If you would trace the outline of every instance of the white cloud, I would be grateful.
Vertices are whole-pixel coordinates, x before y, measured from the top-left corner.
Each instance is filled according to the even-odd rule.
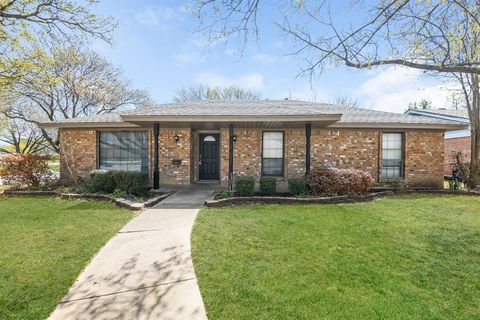
[[[207,57],[207,56],[202,54],[199,52],[181,52],[183,53],[175,54],[174,58],[176,62],[179,66],[184,66],[198,63],[202,63],[206,61]]]
[[[271,55],[263,53],[259,54],[256,54],[251,57],[252,60],[255,61],[267,64],[272,64],[277,62],[278,61],[278,57]]]
[[[209,70],[198,74],[194,76],[194,80],[198,83],[208,85],[212,87],[223,87],[235,85],[245,89],[253,90],[257,91],[262,89],[265,84],[263,75],[259,73],[252,73],[243,75],[231,76],[226,76],[215,71]]]
[[[169,7],[157,7],[155,8],[147,8],[142,11],[135,14],[135,20],[140,24],[158,29],[163,29],[169,26],[173,21],[177,21],[182,20],[182,16],[174,9]]]
[[[448,107],[448,98],[455,87],[455,83],[443,83],[434,82],[424,77],[422,72],[419,70],[401,67],[389,67],[379,72],[374,72],[374,76],[360,85],[357,89],[352,92],[352,96],[359,99],[362,106],[368,108],[385,111],[398,112],[404,112],[410,102],[415,102],[424,99],[430,100],[435,108],[444,107]]]

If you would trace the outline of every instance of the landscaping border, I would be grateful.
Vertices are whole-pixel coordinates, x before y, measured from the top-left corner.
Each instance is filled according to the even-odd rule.
[[[131,201],[127,199],[121,198],[115,198],[111,196],[107,195],[97,194],[86,194],[64,193],[53,191],[36,191],[14,190],[4,190],[3,194],[6,196],[46,196],[59,197],[63,199],[78,199],[97,200],[101,200],[110,201],[117,206],[136,211],[151,207],[168,197],[174,193],[174,191],[165,193],[147,200],[147,201],[139,203]]]
[[[233,197],[229,198],[205,201],[206,207],[222,207],[237,204],[336,204],[349,203],[366,202],[385,197],[394,195],[409,194],[426,194],[459,195],[480,196],[480,192],[476,191],[454,191],[439,189],[434,189],[432,190],[426,189],[424,190],[402,190],[392,191],[394,190],[375,192],[363,195],[347,196],[349,195],[328,197],[304,197],[306,198],[294,197],[255,196],[249,197]]]

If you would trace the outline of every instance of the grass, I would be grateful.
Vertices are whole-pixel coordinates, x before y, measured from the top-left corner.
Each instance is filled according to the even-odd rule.
[[[193,232],[192,245],[194,264],[209,319],[480,319],[480,198],[461,196],[426,196],[399,196],[361,204],[335,205],[293,205],[239,206],[202,210],[197,219]]]
[[[1,197],[0,204],[0,319],[45,319],[65,294],[78,275],[97,251],[132,217],[132,212],[118,208],[108,202],[76,200],[63,200],[54,198],[32,197]]]

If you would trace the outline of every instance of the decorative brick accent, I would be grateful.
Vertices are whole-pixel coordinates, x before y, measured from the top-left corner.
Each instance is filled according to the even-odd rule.
[[[191,184],[191,170],[192,140],[191,129],[179,128],[160,128],[159,149],[159,157],[160,179],[160,184]],[[181,160],[181,164],[179,165],[173,163],[173,159]],[[174,139],[177,134],[180,140],[177,143]]]
[[[463,137],[459,138],[455,138],[445,139],[445,150],[444,155],[445,153],[444,170],[445,168],[444,175],[452,175],[452,168],[455,162],[452,158],[452,154],[456,152],[461,151],[464,155],[466,161],[470,161],[471,147],[471,137]]]
[[[417,131],[407,131],[405,134],[405,182],[408,187],[436,187],[443,188],[444,158],[444,133],[441,131]]]
[[[97,149],[96,145],[97,141],[97,135],[95,130],[71,129],[59,129],[60,153],[60,177],[62,180],[73,181],[77,181],[79,177],[84,177],[88,175],[90,171],[95,170],[97,163],[96,155],[97,153]]]

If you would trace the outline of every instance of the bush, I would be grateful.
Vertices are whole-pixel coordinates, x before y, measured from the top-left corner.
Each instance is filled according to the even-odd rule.
[[[49,169],[48,162],[51,157],[34,153],[28,154],[11,154],[0,157],[0,177],[6,185],[35,187],[48,182],[52,181],[53,174]]]
[[[332,196],[341,195],[355,195],[367,193],[373,185],[374,180],[369,173],[363,171],[352,169],[342,169],[321,167],[313,170],[307,175],[306,182],[311,192],[316,195]]]
[[[255,178],[252,176],[240,176],[235,178],[235,190],[238,196],[249,196],[254,195],[255,185]]]
[[[139,196],[145,195],[149,188],[148,175],[140,172],[116,171],[95,170],[90,173],[89,177],[82,182],[81,185],[77,190],[96,193],[96,192],[109,193],[115,192],[117,194],[121,192],[132,195]]]
[[[294,195],[303,195],[307,193],[307,186],[304,178],[291,178],[289,179],[288,180],[288,184],[290,192]]]
[[[115,188],[115,182],[111,171],[101,170],[94,170],[91,171],[87,180],[86,181],[86,189],[92,192],[97,192],[112,193]]]
[[[272,177],[261,177],[260,180],[260,190],[262,194],[268,195],[272,195],[276,192],[277,180],[276,178]]]
[[[148,175],[144,173],[140,172],[116,171],[112,171],[113,178],[115,187],[132,195],[140,196],[145,195],[149,188]]]

